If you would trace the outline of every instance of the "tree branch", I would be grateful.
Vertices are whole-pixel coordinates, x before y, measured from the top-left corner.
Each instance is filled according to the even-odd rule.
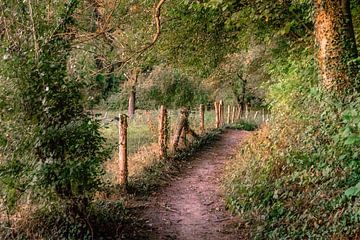
[[[104,70],[114,66],[122,65],[123,66],[131,60],[136,57],[138,57],[140,56],[149,49],[155,45],[155,44],[158,40],[161,34],[161,22],[160,18],[161,14],[161,8],[164,3],[167,0],[159,0],[159,1],[156,5],[154,12],[154,17],[156,28],[156,32],[153,37],[152,41],[150,43],[139,50],[135,52],[130,56],[128,58],[121,61],[118,61],[109,65],[110,66],[103,67],[105,68],[101,70]]]

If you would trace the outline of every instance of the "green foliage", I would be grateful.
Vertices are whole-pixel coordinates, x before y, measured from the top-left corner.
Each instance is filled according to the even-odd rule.
[[[277,60],[268,66],[272,76],[272,80],[268,97],[271,102],[271,107],[273,115],[269,126],[265,126],[250,138],[229,168],[225,183],[227,194],[227,203],[231,210],[242,216],[250,238],[257,239],[329,239],[356,238],[359,234],[358,226],[360,218],[358,213],[359,205],[359,188],[360,176],[358,159],[359,143],[359,98],[355,96],[347,96],[346,101],[330,98],[317,86],[317,72],[310,48],[285,45],[279,45],[282,50],[273,52],[273,57]],[[287,49],[288,55],[284,54],[284,49]]]
[[[256,123],[248,121],[243,121],[243,120],[231,126],[230,127],[235,129],[249,131],[253,131],[257,129],[258,127]]]
[[[232,35],[226,32],[224,26],[225,18],[219,9],[212,9],[204,8],[199,5],[193,4],[186,1],[172,1],[165,4],[163,10],[163,19],[167,23],[163,25],[161,38],[155,48],[151,51],[151,55],[160,63],[166,63],[177,68],[181,68],[184,72],[189,73],[197,77],[206,77],[216,68],[226,53],[234,51],[232,39]]]
[[[11,79],[12,89],[13,94],[12,98],[1,95],[2,102],[1,117],[5,120],[0,122],[2,133],[0,149],[0,166],[1,170],[0,181],[2,194],[8,207],[14,208],[19,200],[31,193],[33,197],[40,197],[40,205],[44,204],[43,199],[62,202],[72,214],[79,214],[85,210],[89,202],[101,185],[100,178],[102,174],[102,162],[108,155],[103,146],[104,140],[99,131],[99,123],[93,119],[85,112],[83,98],[81,91],[84,85],[68,73],[68,62],[71,49],[72,34],[71,30],[75,23],[74,15],[79,5],[78,1],[72,0],[65,4],[54,5],[54,10],[60,11],[59,18],[53,21],[45,21],[38,25],[36,32],[39,39],[39,49],[33,50],[33,44],[27,44],[28,40],[32,36],[32,32],[24,30],[21,35],[16,32],[21,23],[31,24],[30,20],[26,18],[28,9],[26,5],[24,11],[19,13],[20,17],[12,22],[13,31],[9,37],[17,38],[20,49],[13,51],[6,45],[1,47],[1,52],[10,56],[2,65],[4,71],[0,74],[1,85],[5,88],[10,86],[6,79]],[[40,21],[44,18],[42,10],[45,5],[32,6],[37,18],[33,21]]]
[[[154,79],[155,83],[142,95],[140,95],[140,102],[148,103],[151,108],[155,108],[164,103],[168,108],[176,109],[182,106],[187,106],[192,107],[196,106],[201,103],[207,103],[207,97],[205,91],[198,86],[187,76],[175,70],[176,71],[167,71],[161,74],[158,79]]]
[[[178,70],[170,68],[163,68],[160,66],[153,70],[145,79],[141,79],[136,89],[137,108],[142,109],[157,109],[161,104],[171,109],[177,109],[183,106],[194,107],[198,106],[201,103],[207,103],[209,100],[208,93],[201,85],[197,84],[198,79],[194,79]],[[111,96],[108,101],[103,103],[107,108],[114,109],[126,109],[128,105],[129,88],[125,88],[120,94],[116,94]]]
[[[59,206],[54,206],[50,209],[44,208],[35,212],[29,217],[20,220],[15,231],[11,232],[8,227],[7,229],[4,222],[0,223],[0,236],[6,239],[47,239],[51,240],[60,239],[81,239],[85,240],[89,239],[112,239],[121,237],[124,231],[118,231],[119,228],[124,228],[124,224],[128,218],[128,214],[121,200],[98,200],[89,206],[88,213],[84,216],[75,216],[67,214],[67,209],[64,209]]]

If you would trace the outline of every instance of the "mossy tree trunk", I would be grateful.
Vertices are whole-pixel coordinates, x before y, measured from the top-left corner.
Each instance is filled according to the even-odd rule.
[[[350,7],[350,0],[315,0],[315,35],[318,49],[317,58],[323,87],[330,92],[340,96],[345,96],[345,94],[358,89],[356,78],[359,69],[357,65],[351,61],[358,57]]]

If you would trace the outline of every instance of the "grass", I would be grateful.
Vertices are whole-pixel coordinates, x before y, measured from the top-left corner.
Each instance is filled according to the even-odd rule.
[[[150,111],[138,110],[133,118],[128,120],[128,134],[129,176],[139,175],[147,168],[157,163],[158,159],[157,152],[158,148],[157,144],[158,134],[158,111]],[[103,116],[102,120],[103,126],[101,130],[105,138],[107,143],[113,150],[113,157],[107,161],[105,165],[107,171],[106,179],[113,183],[116,183],[116,176],[118,176],[118,157],[117,153],[118,135],[118,123],[114,118],[120,114],[113,112],[107,112],[96,111]],[[174,132],[179,116],[179,111],[169,111],[169,132],[170,136],[169,141],[169,145],[172,140]],[[192,111],[189,117],[189,120],[191,128],[198,132],[200,121],[198,112]],[[214,125],[214,112],[210,111],[206,111],[204,118],[206,131],[210,131]]]
[[[158,132],[158,111],[153,111],[137,110],[134,118],[128,120],[128,147],[129,163],[128,161],[129,176],[137,176],[150,167],[155,164],[156,166],[158,159],[157,152],[158,148],[157,144]],[[116,176],[118,176],[118,157],[117,153],[118,135],[118,131],[117,122],[114,118],[120,114],[113,111],[108,112],[100,111],[96,111],[103,116],[102,120],[103,124],[102,132],[104,137],[106,138],[107,144],[113,148],[113,157],[106,162],[106,168],[107,172],[106,177],[111,182],[116,183]],[[234,124],[226,125],[226,127],[251,131],[255,129],[267,116],[262,115],[260,112],[250,111],[244,119]],[[179,111],[170,110],[168,114],[169,118],[169,132],[170,136],[169,141],[169,148],[171,143],[179,116]],[[211,132],[215,125],[215,111],[205,111],[204,119],[205,125],[205,132]],[[199,133],[200,117],[198,110],[192,110],[189,117],[190,127]]]
[[[222,129],[213,129],[205,134],[200,138],[196,140],[190,145],[188,147],[181,150],[174,155],[168,158],[161,161],[155,161],[154,164],[146,166],[140,174],[130,177],[130,191],[139,194],[143,195],[147,195],[161,186],[168,182],[171,176],[176,175],[183,166],[183,165],[188,164],[187,159],[191,155],[200,148],[212,141],[216,140],[218,135],[222,132]]]
[[[157,141],[158,113],[157,111],[152,111],[138,110],[133,118],[128,120],[128,154],[131,155],[137,152],[142,146],[154,143]],[[118,132],[117,121],[114,121],[115,117],[117,117],[118,113],[114,111],[110,112],[96,111],[104,116],[105,114],[107,119],[103,119],[103,126],[102,131],[103,135],[106,139],[108,144],[114,146],[118,144]],[[214,111],[207,111],[204,116],[205,126],[206,130],[210,130],[215,126],[214,121]],[[170,134],[172,137],[179,115],[178,111],[171,110],[169,113],[170,130]],[[198,112],[192,111],[189,117],[190,125],[192,129],[198,130],[200,122]]]

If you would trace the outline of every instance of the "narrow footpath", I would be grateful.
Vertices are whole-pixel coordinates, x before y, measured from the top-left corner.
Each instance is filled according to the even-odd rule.
[[[144,221],[147,229],[146,234],[146,239],[164,239],[168,240],[172,239],[185,240],[227,240],[242,239],[241,229],[236,228],[236,219],[225,208],[224,200],[220,186],[220,182],[223,175],[225,164],[231,157],[235,155],[242,142],[249,133],[244,131],[232,130],[227,130],[217,138],[218,139],[209,146],[204,147],[198,152],[189,158],[189,165],[165,187],[151,197],[149,203],[146,208],[142,210],[140,218]]]

